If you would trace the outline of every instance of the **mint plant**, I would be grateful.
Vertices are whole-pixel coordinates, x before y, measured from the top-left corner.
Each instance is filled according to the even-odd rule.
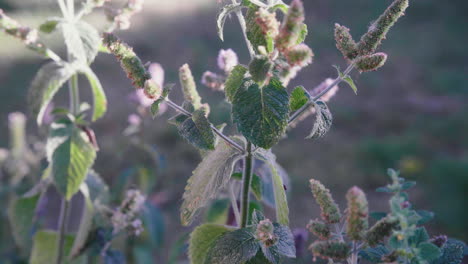
[[[170,100],[170,93],[176,85],[162,82],[162,67],[155,63],[148,68],[129,45],[115,36],[114,31],[129,29],[131,16],[142,10],[143,0],[128,0],[122,8],[116,8],[105,0],[85,0],[77,13],[73,0],[57,0],[63,17],[51,17],[39,27],[43,35],[61,30],[67,53],[64,59],[41,42],[37,31],[21,25],[0,11],[0,28],[7,34],[19,39],[30,49],[50,60],[38,72],[31,85],[30,98],[31,110],[39,126],[47,128],[48,134],[45,150],[48,165],[31,191],[13,194],[10,217],[18,245],[28,252],[30,263],[95,263],[99,257],[106,263],[123,263],[124,255],[112,248],[112,241],[122,235],[139,235],[143,230],[143,224],[139,217],[145,202],[144,194],[135,189],[128,190],[115,209],[110,204],[108,187],[92,168],[98,152],[98,146],[91,125],[102,117],[107,109],[107,99],[99,79],[90,66],[99,53],[113,54],[137,91],[141,115],[151,114],[153,118],[169,106],[178,113],[167,121],[176,127],[181,137],[199,150],[202,160],[188,181],[180,210],[180,222],[187,227],[196,221],[203,208],[208,207],[207,222],[196,227],[190,236],[189,259],[193,264],[240,263],[281,263],[287,258],[294,258],[296,254],[293,235],[289,228],[289,211],[287,199],[287,180],[271,149],[285,136],[286,132],[311,115],[317,115],[307,139],[320,139],[331,129],[333,117],[327,103],[337,91],[339,84],[344,81],[357,93],[357,88],[349,74],[355,69],[362,73],[379,69],[387,61],[387,54],[376,51],[389,30],[408,8],[408,0],[395,0],[357,42],[352,38],[349,28],[335,24],[336,46],[344,56],[347,66],[343,72],[336,66],[338,77],[326,80],[312,90],[299,86],[288,90],[288,85],[300,70],[313,62],[314,52],[304,42],[308,34],[303,5],[300,0],[294,0],[288,5],[281,0],[234,0],[222,7],[216,21],[219,37],[223,41],[223,28],[229,15],[237,16],[250,57],[248,64],[240,64],[234,50],[222,50],[217,58],[221,73],[205,72],[201,82],[216,91],[223,91],[231,106],[232,122],[240,134],[227,135],[222,131],[227,124],[213,124],[210,120],[211,107],[199,96],[196,82],[188,63],[179,68],[179,83],[184,96],[182,105]],[[423,216],[405,205],[408,200],[403,191],[409,186],[392,172],[393,185],[385,189],[393,193],[391,212],[369,229],[366,197],[359,188],[353,188],[347,193],[346,233],[341,225],[342,215],[326,188],[315,180],[311,182],[314,195],[321,207],[323,220],[313,220],[308,227],[320,240],[311,246],[314,255],[355,264],[360,257],[371,260],[380,251],[379,260],[387,259],[409,263],[443,263],[447,259],[460,259],[460,242],[435,238],[433,243],[427,238],[414,242],[411,237],[420,231],[416,226]],[[46,191],[54,185],[63,199],[57,230],[36,230],[35,211]],[[78,195],[84,196],[85,207],[76,234],[66,234],[71,199]],[[133,115],[125,134],[138,146],[152,154],[145,144],[139,116]],[[83,17],[104,5],[109,24],[103,33],[84,21]],[[70,98],[70,108],[50,108],[54,95],[68,82]],[[93,107],[89,118],[90,105],[80,101],[79,74],[87,78],[93,94]],[[262,204],[273,208],[276,216],[265,217]],[[15,157],[16,142],[11,151],[4,151],[2,155]],[[386,235],[391,237],[389,245],[380,245]],[[32,232],[34,245],[27,245]]]
[[[364,192],[356,186],[351,188],[346,195],[348,206],[343,217],[338,206],[334,201],[329,190],[316,180],[310,180],[312,192],[322,212],[321,219],[311,220],[307,227],[312,234],[318,238],[309,247],[315,257],[328,259],[329,263],[342,262],[353,264],[365,260],[372,263],[461,263],[465,254],[466,245],[462,242],[442,235],[431,238],[423,225],[430,221],[435,215],[431,212],[420,210],[415,210],[409,200],[408,190],[415,186],[415,182],[407,181],[403,178],[399,177],[399,173],[391,169],[388,172],[392,182],[385,187],[377,188],[378,192],[388,193],[392,195],[389,201],[390,213],[378,212],[369,213],[367,198]],[[369,215],[377,220],[374,225],[369,227]]]

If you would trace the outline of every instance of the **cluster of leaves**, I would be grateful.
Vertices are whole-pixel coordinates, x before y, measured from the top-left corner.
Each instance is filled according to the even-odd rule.
[[[319,257],[334,261],[346,261],[351,264],[357,262],[359,257],[373,263],[441,263],[452,264],[461,263],[466,246],[463,242],[453,239],[449,239],[445,236],[438,236],[430,238],[425,228],[421,226],[433,218],[433,213],[426,211],[413,209],[406,191],[414,186],[415,182],[407,181],[399,176],[397,172],[389,169],[389,175],[392,181],[388,186],[376,189],[380,192],[393,194],[389,201],[390,213],[374,212],[369,214],[366,196],[358,187],[351,188],[346,195],[349,205],[343,218],[329,191],[319,182],[311,179],[311,190],[322,211],[322,220],[311,220],[308,226],[309,231],[319,239],[310,245],[310,249],[315,257]],[[373,226],[369,227],[369,216],[377,220]]]

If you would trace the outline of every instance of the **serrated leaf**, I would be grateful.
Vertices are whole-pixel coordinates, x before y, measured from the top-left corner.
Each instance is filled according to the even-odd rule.
[[[229,74],[225,83],[225,93],[227,98],[229,102],[232,102],[237,92],[242,85],[244,78],[244,77],[248,70],[245,66],[241,65],[236,65],[233,69]]]
[[[450,239],[442,246],[441,251],[441,256],[436,260],[431,262],[431,264],[458,264],[462,263],[464,255],[464,250],[466,247],[465,243],[454,239]]]
[[[190,234],[189,251],[189,258],[192,264],[204,264],[208,253],[213,246],[214,246],[217,239],[226,233],[233,230],[223,225],[209,224],[205,224],[200,226],[199,226]]]
[[[61,23],[64,40],[68,50],[71,55],[80,62],[90,64],[95,58],[99,51],[100,42],[101,40],[98,31],[92,26],[87,23],[82,21],[75,22],[65,21],[67,22]]]
[[[278,166],[276,162],[276,156],[270,151],[262,150],[257,151],[255,156],[260,159],[267,163],[272,173],[271,175],[272,179],[274,194],[275,201],[276,213],[277,222],[283,225],[289,225],[289,209],[287,201],[286,191],[285,190],[283,181],[281,177],[278,172]]]
[[[272,246],[268,248],[263,246],[262,251],[267,258],[273,263],[279,263],[280,256],[292,258],[296,258],[296,251],[294,238],[291,231],[289,227],[274,223],[274,234],[279,240]]]
[[[417,249],[418,249],[418,257],[426,261],[433,261],[437,259],[441,256],[441,251],[437,246],[433,244],[428,242],[424,242],[419,245]]]
[[[10,227],[15,241],[18,246],[23,249],[27,250],[31,245],[32,238],[34,229],[35,215],[35,211],[40,195],[36,193],[36,195],[26,198],[13,198],[10,202],[8,209],[8,216],[10,223]]]
[[[221,141],[217,145],[214,150],[208,153],[194,171],[187,184],[183,198],[183,203],[181,207],[181,220],[183,225],[189,225],[198,213],[199,209],[203,207],[212,199],[217,198],[218,194],[224,186],[228,183],[234,167],[235,163],[242,157],[242,153],[228,145],[225,141]],[[243,144],[240,140],[234,138],[238,143]]]
[[[57,27],[59,23],[63,21],[63,18],[57,17],[52,17],[50,18],[49,18],[43,23],[39,26],[39,30],[44,33],[48,33],[47,34],[51,33],[56,30]]]
[[[295,87],[291,94],[290,99],[290,111],[293,112],[298,110],[306,104],[308,103],[310,97],[307,90],[302,86],[299,86]]]
[[[218,35],[223,42],[224,40],[224,32],[223,34],[224,29],[224,25],[226,20],[229,15],[233,12],[241,11],[241,10],[245,7],[240,4],[231,4],[224,6],[219,14],[218,13],[217,20],[217,25]]]
[[[29,101],[32,111],[36,118],[38,125],[41,125],[45,111],[54,96],[66,81],[70,79],[76,72],[76,68],[73,64],[65,63],[50,62],[41,67],[41,68],[37,73],[31,85],[29,93]]]
[[[29,262],[31,264],[36,264],[55,263],[56,259],[58,234],[53,231],[49,231],[41,230],[36,233],[34,237],[32,251]],[[73,243],[74,237],[73,235],[65,235],[64,246],[64,264],[86,264],[86,257],[81,257],[77,258],[70,262],[67,258],[70,252]]]
[[[275,79],[271,79],[269,84],[262,88],[250,78],[245,78],[241,87],[236,94],[233,101],[232,113],[233,119],[241,133],[251,142],[255,145],[265,149],[269,149],[279,141],[283,135],[287,127],[289,114],[289,96],[279,80]]]
[[[87,67],[83,67],[79,69],[87,78],[89,82],[92,91],[94,104],[94,109],[92,117],[93,122],[100,118],[106,113],[107,109],[107,99],[104,91],[99,79],[91,69],[91,68]]]
[[[257,253],[259,249],[260,245],[255,238],[253,233],[250,228],[243,228],[230,232],[226,233],[217,239],[213,247],[209,251],[204,264],[237,264],[242,263],[249,260],[254,257]]]
[[[425,242],[429,240],[429,236],[425,228],[423,227],[418,227],[414,232],[414,234],[410,237],[408,242],[415,247],[419,245],[421,243]]]
[[[329,130],[332,124],[333,118],[333,117],[328,107],[325,103],[321,101],[317,101],[315,104],[316,114],[316,120],[312,129],[311,133],[305,138],[308,139],[316,139],[324,136]]]
[[[194,146],[200,149],[205,150],[213,150],[215,146],[215,136],[211,128],[211,125],[205,115],[204,109],[199,109],[194,111],[191,118],[184,121],[179,127],[179,132],[181,136]]]
[[[52,123],[49,137],[47,143],[47,156],[48,160],[51,165],[51,173],[54,183],[61,194],[68,200],[79,190],[80,186],[85,179],[89,169],[92,165],[96,156],[96,151],[87,138],[84,132],[69,121],[61,121]]]

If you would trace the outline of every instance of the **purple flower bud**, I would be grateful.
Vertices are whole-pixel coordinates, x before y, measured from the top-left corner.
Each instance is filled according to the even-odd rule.
[[[229,49],[225,50],[220,50],[217,60],[217,63],[219,68],[227,73],[229,73],[234,67],[235,66],[239,64],[237,55],[232,49]]]

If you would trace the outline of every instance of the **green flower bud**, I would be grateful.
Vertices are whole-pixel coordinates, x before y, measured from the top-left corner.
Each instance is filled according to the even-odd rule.
[[[329,239],[331,235],[331,231],[329,226],[323,222],[319,220],[315,219],[317,220],[311,220],[307,226],[307,228],[309,231],[320,239],[323,240]]]
[[[303,3],[299,0],[293,0],[281,26],[280,31],[276,39],[276,46],[279,50],[284,51],[297,44],[298,41],[301,35],[301,30],[303,29],[304,15],[304,10]]]
[[[145,95],[149,98],[153,100],[155,100],[159,99],[162,93],[162,89],[157,82],[156,82],[152,79],[150,79],[145,82],[144,91]]]
[[[368,227],[368,203],[365,195],[362,190],[355,186],[349,190],[346,196],[348,203],[347,220],[346,218],[347,226],[347,234],[352,240],[357,241],[362,240]]]
[[[264,56],[256,56],[251,62],[249,65],[249,71],[251,75],[253,80],[258,83],[263,85],[270,77],[273,66],[273,64],[269,59],[268,57]]]
[[[369,246],[373,247],[382,242],[385,238],[386,237],[392,234],[392,230],[398,225],[398,221],[396,219],[386,216],[388,217],[383,218],[373,225],[367,232],[365,236],[365,238]]]
[[[311,188],[312,192],[317,202],[321,209],[321,215],[325,222],[330,224],[334,224],[340,222],[341,214],[337,204],[336,204],[331,195],[329,190],[322,185],[319,181],[312,179],[310,180]]]
[[[385,37],[389,30],[404,13],[409,4],[409,0],[395,0],[385,11],[370,27],[367,33],[363,35],[358,45],[358,51],[360,55],[368,55],[374,53]]]
[[[199,109],[202,105],[201,102],[201,98],[198,93],[197,90],[195,81],[189,66],[188,64],[184,64],[179,70],[179,76],[180,82],[182,87],[185,100],[192,103],[195,108],[195,110]]]
[[[314,55],[311,49],[305,44],[300,44],[296,46],[295,46],[287,51],[286,55],[289,65],[294,66],[304,67],[312,63],[312,60]]]
[[[343,242],[335,241],[317,241],[311,244],[309,248],[312,252],[315,257],[320,257],[326,259],[330,259],[338,261],[346,260],[349,255],[351,251],[351,247],[347,243]]]
[[[128,78],[133,81],[133,85],[137,88],[144,88],[147,80],[151,79],[151,75],[147,71],[143,64],[139,58],[135,53],[131,47],[124,43],[120,40],[114,35],[110,33],[103,33],[103,43],[109,50],[120,62],[122,67],[127,74]]]
[[[276,38],[279,32],[279,27],[280,25],[276,18],[276,14],[268,12],[265,8],[260,8],[256,13],[256,22],[262,30],[264,34],[272,38]]]
[[[377,53],[370,55],[365,55],[358,58],[356,60],[355,64],[357,69],[361,72],[375,71],[376,70],[384,65],[387,59],[387,55],[385,53],[379,52],[381,53]]]
[[[261,220],[257,226],[255,235],[256,239],[263,243],[266,247],[270,247],[274,245],[278,240],[278,239],[274,233],[274,227],[272,223],[269,219],[263,219],[265,220]]]
[[[357,49],[357,45],[350,33],[348,28],[344,26],[338,25],[340,24],[335,24],[335,34],[336,46],[347,60],[352,60],[357,57],[358,53]]]

